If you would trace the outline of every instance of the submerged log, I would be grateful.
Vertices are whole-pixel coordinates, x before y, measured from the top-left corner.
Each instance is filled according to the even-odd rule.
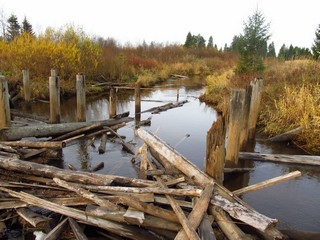
[[[51,124],[47,124],[32,126],[16,127],[12,127],[4,129],[0,129],[0,140],[5,141],[9,141],[18,140],[22,138],[29,137],[44,137],[55,136],[67,133],[82,128],[89,126],[95,123],[101,123],[102,126],[113,126],[120,123],[124,122],[128,122],[134,120],[131,118],[125,118],[116,120],[112,119],[96,122],[79,122],[69,123]]]
[[[284,142],[293,140],[298,134],[302,133],[303,129],[302,127],[297,127],[299,128],[296,128],[287,132],[283,133],[267,139],[267,141],[276,142]]]
[[[241,159],[251,160],[260,161],[282,162],[284,163],[297,164],[309,165],[320,166],[320,156],[302,155],[297,155],[277,154],[270,154],[258,153],[244,152],[240,152],[239,157]]]

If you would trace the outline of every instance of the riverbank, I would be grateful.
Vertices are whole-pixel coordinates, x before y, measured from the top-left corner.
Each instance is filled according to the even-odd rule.
[[[261,76],[264,80],[264,88],[258,125],[259,131],[269,137],[291,130],[298,127],[303,127],[304,131],[298,135],[294,142],[298,146],[307,152],[314,154],[320,154],[320,111],[318,107],[320,100],[319,88],[320,80],[320,63],[312,60],[295,60],[282,62],[276,61],[268,61],[265,72]],[[229,95],[231,88],[243,88],[251,80],[258,76],[238,76],[234,74],[232,69],[221,74],[208,76],[206,91],[200,98],[201,100],[214,105],[219,110],[223,109],[222,105],[224,97]]]

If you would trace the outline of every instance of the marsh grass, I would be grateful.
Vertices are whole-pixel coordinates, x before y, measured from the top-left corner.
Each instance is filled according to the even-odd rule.
[[[297,145],[306,151],[315,154],[320,154],[320,63],[312,60],[300,60],[281,62],[268,60],[265,72],[260,76],[264,78],[264,87],[258,124],[259,130],[270,137],[293,129],[301,126],[305,130],[294,140]],[[222,107],[219,104],[223,102],[223,97],[230,95],[230,89],[236,87],[243,87],[251,81],[256,76],[241,76],[232,74],[232,68],[217,75],[211,75],[207,77],[207,86],[205,94],[201,98],[206,101],[213,103],[218,110]]]

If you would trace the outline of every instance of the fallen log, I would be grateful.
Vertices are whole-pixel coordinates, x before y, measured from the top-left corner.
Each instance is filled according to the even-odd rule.
[[[137,129],[136,132],[139,137],[151,148],[155,150],[160,155],[163,157],[175,167],[187,176],[196,183],[203,187],[204,187],[213,180],[207,175],[198,169],[194,164],[189,161],[183,156],[176,151],[174,149],[152,133],[142,129]]]
[[[0,144],[3,144],[9,146],[16,147],[20,147],[39,148],[47,148],[60,149],[66,147],[66,143],[62,141],[60,142],[54,142],[50,141],[44,142],[24,141],[1,141]]]
[[[170,103],[160,106],[151,108],[147,110],[141,112],[141,113],[150,112],[153,114],[160,113],[160,112],[168,110],[174,108],[183,106],[183,105],[189,101],[185,100],[183,101],[182,101],[175,103]]]
[[[237,190],[233,191],[233,193],[239,196],[240,195],[246,194],[246,193],[258,190],[275,184],[281,182],[285,181],[301,176],[301,172],[299,171],[296,171],[289,173],[282,176],[276,177],[262,182],[245,187]]]
[[[51,124],[47,124],[31,126],[17,127],[13,127],[0,129],[0,140],[5,141],[12,141],[27,137],[50,137],[64,134],[68,132],[74,131],[81,128],[87,127],[95,123],[99,123],[103,126],[113,126],[120,123],[132,121],[134,118],[129,118],[117,119],[118,120],[112,119],[96,122],[75,122],[71,123]]]
[[[268,154],[258,153],[244,152],[240,152],[239,157],[241,159],[251,160],[260,161],[282,162],[284,163],[297,164],[309,165],[320,166],[320,156],[302,155],[297,155],[277,154]]]
[[[284,142],[293,140],[296,136],[303,132],[303,128],[301,127],[297,127],[299,128],[296,128],[287,132],[283,133],[267,139],[266,141],[275,142]]]
[[[36,213],[27,208],[20,208],[16,210],[17,214],[26,221],[34,227],[37,228],[44,229],[47,227],[49,227],[49,222],[51,219],[42,215]]]
[[[252,239],[246,236],[246,235],[232,220],[222,209],[222,208],[215,206],[211,206],[209,209],[210,214],[214,216],[215,220],[216,221],[220,228],[227,237],[228,239],[233,240],[248,240]]]
[[[215,235],[212,227],[212,223],[213,219],[211,221],[209,217],[213,218],[210,214],[210,217],[206,214],[205,215],[200,224],[198,229],[198,233],[201,240],[216,240],[216,236]]]
[[[114,182],[120,185],[145,187],[148,186],[153,186],[155,183],[149,180],[137,179],[119,176],[111,175],[107,175],[95,173],[76,171],[69,170],[57,168],[57,167],[29,162],[13,158],[5,158],[0,156],[0,168],[19,172],[32,174],[38,176],[53,178],[56,177],[62,179],[66,181],[97,185],[109,185]]]
[[[100,227],[116,234],[130,239],[139,240],[153,240],[155,236],[147,231],[137,227],[126,225],[124,225],[103,219],[98,218],[89,216],[83,211],[63,206],[59,205],[37,197],[35,197],[29,194],[21,192],[16,192],[9,189],[4,188],[0,187],[0,191],[7,192],[12,196],[20,199],[29,204],[37,206],[55,212],[59,213],[66,216],[71,217],[80,221],[82,221],[88,224]]]
[[[123,147],[126,151],[134,155],[135,154],[131,148],[130,148],[129,144],[126,143],[119,134],[115,132],[112,128],[106,127],[104,128],[107,129],[112,133],[117,136],[119,140],[120,140]]]
[[[93,216],[108,220],[115,221],[121,223],[128,223],[136,224],[131,222],[130,223],[130,219],[125,219],[124,217],[125,211],[110,211],[106,209],[100,207],[92,206],[88,206],[85,211],[88,216]],[[181,225],[177,223],[162,219],[162,218],[157,217],[145,214],[145,218],[140,225],[140,226],[145,227],[150,227],[160,229],[173,231],[178,232],[181,227]]]
[[[106,146],[107,140],[107,135],[106,133],[102,135],[99,148],[98,149],[99,154],[101,154],[105,153]]]

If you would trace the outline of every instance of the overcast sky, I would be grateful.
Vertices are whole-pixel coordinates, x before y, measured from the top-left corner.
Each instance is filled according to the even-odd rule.
[[[148,44],[152,41],[166,43],[178,43],[183,44],[189,31],[195,35],[200,34],[207,40],[211,36],[219,48],[231,43],[233,36],[243,33],[243,22],[258,9],[263,13],[265,18],[271,25],[270,29],[271,39],[275,44],[277,50],[284,44],[311,48],[315,36],[315,32],[320,23],[320,0],[218,0],[138,0],[57,0],[53,1],[37,0],[0,0],[0,8],[7,18],[14,13],[21,23],[25,15],[36,33],[42,32],[48,27],[60,28],[68,24],[80,27],[91,36],[111,37],[123,44],[129,42],[133,44],[141,43],[144,39]]]

